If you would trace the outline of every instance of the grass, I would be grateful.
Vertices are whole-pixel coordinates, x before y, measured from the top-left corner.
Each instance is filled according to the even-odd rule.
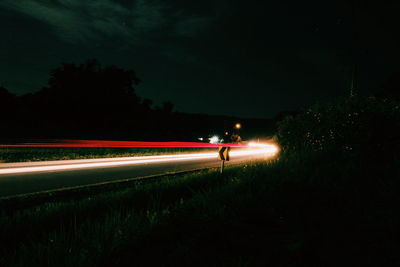
[[[191,148],[0,148],[0,162],[18,162],[37,161],[58,160],[81,159],[99,158],[118,157],[144,156],[151,155],[168,154],[189,153],[204,152],[211,151],[215,152],[217,149]]]
[[[400,217],[398,213],[400,200],[399,161],[397,156],[390,161],[375,158],[362,158],[355,154],[326,153],[303,155],[282,155],[280,160],[269,162],[256,162],[227,168],[225,173],[221,175],[215,169],[177,176],[173,176],[151,183],[137,183],[127,188],[88,196],[81,198],[44,203],[33,207],[3,211],[0,217],[0,266],[7,266],[266,266],[398,266],[400,246],[398,242]]]
[[[114,234],[115,225],[131,224],[138,233],[143,232],[140,228],[145,228],[152,224],[156,223],[158,211],[161,207],[176,202],[181,203],[196,192],[216,185],[224,181],[210,178],[215,172],[204,171],[200,175],[200,179],[192,179],[200,174],[190,174],[180,177],[172,177],[160,182],[145,184],[139,183],[131,188],[114,192],[107,193],[77,201],[64,201],[56,203],[49,203],[10,214],[5,214],[0,221],[2,242],[8,240],[6,250],[2,255],[8,255],[10,247],[19,247],[28,235],[30,240],[45,240],[50,245],[55,242],[63,244],[65,242],[69,243],[69,247],[80,248],[82,243],[87,244],[86,239],[93,240],[96,247],[104,242],[92,237],[104,237],[110,234]],[[40,244],[34,254],[42,255],[44,247]],[[76,260],[82,262],[79,248]],[[22,254],[34,251],[30,248]],[[47,256],[54,255],[50,252]],[[59,260],[58,256],[53,260]],[[95,248],[88,244],[91,249]],[[10,240],[14,241],[13,245]],[[96,227],[92,227],[95,223]]]

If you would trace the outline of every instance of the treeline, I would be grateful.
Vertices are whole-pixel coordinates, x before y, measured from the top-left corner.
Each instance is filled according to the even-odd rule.
[[[104,67],[96,60],[90,60],[83,64],[63,64],[58,68],[51,71],[48,85],[37,92],[19,96],[14,95],[4,88],[0,86],[0,103],[1,125],[0,138],[4,139],[33,138],[109,139],[150,140],[189,140],[193,141],[202,136],[206,137],[211,134],[221,134],[226,131],[230,131],[239,118],[193,114],[187,114],[174,111],[174,105],[170,102],[165,102],[160,106],[154,106],[152,100],[140,97],[135,93],[135,88],[141,81],[133,71],[127,71],[115,66],[108,66]],[[260,133],[272,133],[273,127],[269,120],[241,120],[247,127],[247,135],[251,136]]]
[[[385,157],[388,152],[397,153],[396,149],[400,148],[400,73],[393,73],[377,92],[369,96],[361,96],[357,95],[337,100],[328,104],[317,104],[290,114],[283,114],[280,119],[277,128],[277,136],[284,150],[291,153],[296,152],[305,153],[312,152],[343,151],[349,153],[357,153],[361,152],[365,155],[381,157]]]
[[[387,93],[383,98],[383,91],[375,96],[365,97],[357,96],[346,99],[327,105],[315,105],[292,116],[288,116],[278,124],[278,138],[284,152],[297,155],[313,153],[325,154],[328,153],[341,153],[340,157],[345,156],[349,158],[359,159],[362,157],[367,162],[375,164],[390,162],[396,157],[400,148],[400,99],[396,97],[388,97]],[[333,163],[336,158],[332,158]]]

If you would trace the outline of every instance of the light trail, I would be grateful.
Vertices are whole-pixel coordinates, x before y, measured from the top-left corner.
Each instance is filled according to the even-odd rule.
[[[217,160],[217,153],[196,153],[194,154],[183,154],[171,155],[151,156],[133,157],[121,159],[121,158],[96,159],[90,160],[84,160],[85,163],[78,163],[78,159],[76,163],[71,163],[72,161],[68,164],[64,164],[54,165],[54,161],[49,164],[51,165],[41,166],[15,167],[6,167],[0,168],[0,175],[12,174],[31,173],[40,172],[72,170],[94,168],[100,168],[117,167],[129,165],[148,164],[154,163],[175,162],[190,160],[205,159],[213,159]],[[263,155],[267,157],[273,157],[278,153],[278,149],[276,145],[271,144],[267,144],[260,148],[253,148],[240,151],[233,151],[230,153],[231,157],[237,157]],[[99,162],[99,160],[105,161],[107,162]]]
[[[200,142],[152,142],[130,141],[115,141],[93,140],[53,140],[55,141],[39,142],[33,142],[13,144],[0,144],[0,147],[7,148],[29,147],[31,148],[35,147],[40,148],[48,148],[52,147],[57,148],[85,148],[83,147],[92,148],[135,148],[215,148],[222,145],[229,147],[247,147],[247,144],[216,144]]]

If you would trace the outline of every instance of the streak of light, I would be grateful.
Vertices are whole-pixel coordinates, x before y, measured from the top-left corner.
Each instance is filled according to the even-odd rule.
[[[0,174],[9,174],[28,173],[37,172],[56,171],[71,170],[93,168],[100,168],[124,166],[128,165],[147,164],[155,163],[176,162],[189,160],[206,159],[217,159],[217,153],[197,153],[195,154],[185,154],[169,155],[155,156],[133,157],[121,160],[121,158],[117,159],[111,158],[102,160],[107,160],[107,162],[92,162],[84,161],[87,163],[78,163],[59,165],[26,167],[10,168],[0,168]],[[231,157],[240,157],[249,156],[264,155],[267,157],[274,157],[278,151],[276,145],[269,145],[263,148],[251,149],[246,149],[242,151],[235,151],[231,152]]]
[[[113,141],[91,140],[55,140],[57,141],[39,142],[32,143],[6,144],[0,144],[0,147],[8,148],[29,147],[38,147],[47,148],[51,147],[66,148],[89,147],[93,148],[97,147],[120,148],[214,148],[219,146],[221,144],[214,144],[202,142],[152,142],[130,141]],[[247,147],[247,144],[223,144],[224,146],[231,147]]]

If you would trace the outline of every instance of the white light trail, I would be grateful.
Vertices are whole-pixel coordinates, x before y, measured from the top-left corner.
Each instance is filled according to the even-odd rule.
[[[217,161],[217,153],[194,153],[192,154],[181,154],[171,155],[149,156],[122,158],[93,159],[89,160],[79,160],[79,162],[72,160],[66,161],[63,163],[57,161],[42,163],[47,165],[43,166],[36,166],[14,167],[17,164],[4,164],[2,168],[0,163],[0,174],[16,174],[38,172],[58,171],[97,168],[117,167],[129,165],[147,164],[169,162],[176,162],[188,160],[207,159],[211,159],[215,158]],[[265,156],[272,157],[278,152],[278,148],[274,145],[266,145],[261,148],[251,149],[247,149],[239,151],[233,151],[230,153],[231,157],[252,156],[265,154]],[[34,165],[41,164],[39,163],[31,163]]]

